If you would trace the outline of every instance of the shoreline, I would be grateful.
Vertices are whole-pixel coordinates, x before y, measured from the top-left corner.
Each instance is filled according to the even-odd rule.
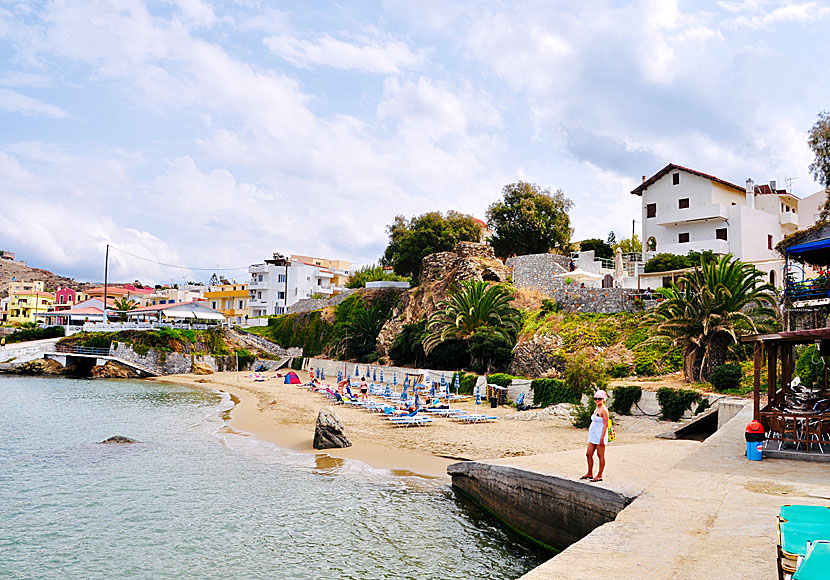
[[[498,416],[498,421],[470,425],[453,422],[445,418],[437,418],[427,427],[395,428],[377,414],[347,406],[337,405],[321,394],[309,391],[303,386],[286,384],[272,372],[257,374],[252,372],[236,373],[231,371],[205,375],[183,374],[146,379],[156,382],[181,384],[213,391],[226,391],[239,400],[230,411],[229,426],[280,447],[308,454],[360,461],[372,467],[401,475],[415,475],[450,482],[446,467],[460,461],[494,460],[516,457],[539,455],[560,451],[585,450],[586,430],[574,428],[568,418],[558,418],[527,411],[519,414],[513,407],[486,408],[486,413]],[[332,407],[345,426],[345,434],[353,444],[350,448],[315,450],[312,445],[318,411],[325,406]],[[666,428],[661,423],[625,417],[616,424],[619,430],[625,432],[625,444],[643,443],[654,440],[654,435]],[[584,472],[584,460],[573,463],[571,475],[577,478]],[[473,401],[452,404],[454,408],[478,411]],[[303,383],[308,382],[308,372],[295,370]]]

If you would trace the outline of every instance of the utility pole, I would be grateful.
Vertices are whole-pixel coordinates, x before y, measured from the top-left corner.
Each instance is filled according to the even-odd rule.
[[[106,245],[105,264],[105,269],[104,290],[103,301],[104,323],[108,324],[107,307],[108,277],[108,262],[109,244]]]

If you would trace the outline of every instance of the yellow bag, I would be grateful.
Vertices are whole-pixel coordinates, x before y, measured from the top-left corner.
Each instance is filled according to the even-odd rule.
[[[607,442],[611,442],[615,440],[616,438],[616,433],[611,418],[609,417],[608,429],[607,438]]]

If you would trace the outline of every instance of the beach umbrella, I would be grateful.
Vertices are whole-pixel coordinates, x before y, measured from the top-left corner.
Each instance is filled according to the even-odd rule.
[[[338,370],[337,377],[337,381],[338,383],[343,380],[341,379],[343,378],[342,371]]]
[[[430,388],[430,397],[433,398],[436,396],[435,386],[433,382]]]
[[[441,376],[440,383],[442,386],[446,385],[446,381],[444,372],[442,372]]]
[[[417,390],[415,390],[415,399],[414,404],[417,410],[419,406],[419,394]]]
[[[480,394],[479,387],[480,386],[476,385],[475,396],[475,404],[477,405],[481,405],[482,403]]]
[[[454,386],[456,391],[456,395],[458,395],[460,386],[460,381],[459,374],[461,373],[456,373],[455,376],[454,382]]]
[[[392,392],[389,383],[387,383],[386,386],[385,397],[387,398],[391,398],[392,394]]]
[[[381,369],[380,374],[380,382],[382,383],[384,382],[384,378],[383,369]]]
[[[321,380],[325,380],[325,372],[324,368],[321,368],[320,371],[320,378]]]
[[[397,371],[394,371],[393,378],[393,385],[396,387],[398,383],[397,375]]]
[[[374,382],[372,383],[377,382],[377,373],[376,369],[374,369],[372,375],[372,380]]]
[[[405,381],[403,385],[403,387],[401,395],[401,400],[406,400],[407,396],[407,390],[408,386],[409,386],[407,381]]]
[[[359,367],[356,363],[355,368],[355,377],[358,377],[359,375]]]

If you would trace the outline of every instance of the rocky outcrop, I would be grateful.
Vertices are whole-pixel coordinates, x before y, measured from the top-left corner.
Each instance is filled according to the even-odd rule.
[[[192,373],[196,375],[210,375],[215,373],[210,367],[205,364],[201,363],[194,363],[192,366]]]
[[[139,441],[123,436],[119,435],[115,435],[105,440],[100,442],[100,444],[129,444],[140,443]]]
[[[93,366],[90,372],[91,376],[95,378],[135,378],[139,376],[136,372],[129,368],[114,362],[110,361],[101,366]]]
[[[47,359],[36,359],[18,365],[8,372],[24,375],[56,375],[69,374],[73,369],[65,367],[55,360]]]
[[[345,435],[343,423],[330,407],[323,407],[319,412],[317,420],[313,442],[314,449],[325,449],[351,447],[351,443]]]
[[[562,346],[562,340],[559,334],[534,334],[527,337],[521,337],[514,349],[511,370],[514,375],[531,377],[558,378],[564,366],[564,361],[562,357],[555,354]]]
[[[510,279],[511,271],[495,255],[490,245],[470,242],[460,242],[452,252],[442,252],[426,256],[422,262],[420,285],[403,294],[390,319],[385,323],[378,336],[377,343],[378,352],[384,356],[388,356],[388,349],[406,324],[414,324],[428,317],[437,310],[437,303],[447,298],[449,290],[459,282],[470,280],[500,282],[506,282]]]

